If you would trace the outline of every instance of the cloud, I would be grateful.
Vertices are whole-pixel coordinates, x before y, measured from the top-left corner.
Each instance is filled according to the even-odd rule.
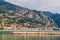
[[[31,9],[42,10],[46,10],[54,12],[59,12],[60,14],[60,0],[5,0],[7,1],[15,4],[21,6],[26,7]]]
[[[41,2],[40,1],[38,2],[39,5],[37,5],[39,7],[37,8],[38,10],[45,10],[45,11],[58,12],[60,13],[60,0],[43,0]],[[39,3],[40,2],[40,3]]]
[[[15,2],[23,3],[29,1],[27,0],[19,0]]]

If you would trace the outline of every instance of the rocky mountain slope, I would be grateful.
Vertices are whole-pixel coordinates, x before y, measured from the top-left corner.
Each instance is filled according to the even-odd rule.
[[[4,20],[4,18],[9,20],[6,21],[11,22],[13,22],[18,24],[21,23],[28,23],[35,24],[36,25],[37,24],[41,24],[45,26],[43,27],[57,27],[57,25],[52,18],[46,15],[45,15],[43,11],[39,11],[33,10],[26,8],[15,5],[10,3],[3,0],[1,0],[0,3],[0,19],[3,18]]]
[[[48,11],[44,11],[45,15],[46,15],[52,18],[54,21],[58,26],[60,29],[60,14],[58,13],[52,13]]]

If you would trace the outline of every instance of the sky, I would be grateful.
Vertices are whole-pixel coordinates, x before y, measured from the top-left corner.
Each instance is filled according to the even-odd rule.
[[[24,7],[34,10],[39,10],[46,11],[50,11],[56,13],[60,13],[60,0],[5,0],[7,1],[14,4]]]

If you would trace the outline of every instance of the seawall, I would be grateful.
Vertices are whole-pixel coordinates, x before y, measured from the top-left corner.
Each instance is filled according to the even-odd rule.
[[[60,32],[12,32],[13,35],[22,36],[50,36],[48,35],[53,36],[60,36]]]

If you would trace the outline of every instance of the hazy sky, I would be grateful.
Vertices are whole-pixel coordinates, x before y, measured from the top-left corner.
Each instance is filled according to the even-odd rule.
[[[20,6],[32,9],[41,10],[42,10],[45,11],[43,10],[48,11],[60,13],[60,0],[5,0],[7,1]]]

